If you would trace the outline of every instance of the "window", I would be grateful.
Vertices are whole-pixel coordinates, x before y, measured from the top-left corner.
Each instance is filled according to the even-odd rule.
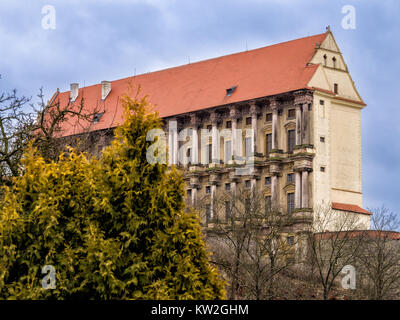
[[[334,93],[337,94],[338,94],[338,84],[336,83],[334,83]]]
[[[325,141],[325,137],[321,136],[320,138],[320,142],[324,143]]]
[[[323,166],[321,166],[320,169],[321,172],[325,172],[325,167]]]
[[[294,117],[296,116],[295,109],[289,109],[288,112],[288,114],[287,118],[290,119],[296,118]]]
[[[212,144],[208,144],[208,163],[212,163]]]
[[[265,185],[270,185],[271,183],[271,177],[265,177]]]
[[[103,115],[105,113],[96,113],[93,117],[93,123],[98,123]]]
[[[336,59],[334,56],[332,59],[333,64],[333,68],[336,68]]]
[[[233,87],[226,89],[226,94],[227,96],[231,96],[235,91],[237,87],[238,86],[233,86]]]
[[[231,208],[230,203],[229,201],[225,201],[225,219],[228,220],[231,218]]]
[[[326,54],[323,56],[324,60],[324,66],[327,66],[327,55]]]
[[[206,186],[205,189],[205,193],[207,194],[211,194],[211,187],[210,186]]]
[[[245,183],[245,188],[250,188],[251,186],[251,181],[250,180],[246,180]]]
[[[291,173],[287,175],[287,182],[290,183],[294,182],[294,173]]]
[[[245,140],[245,153],[246,157],[250,157],[252,153],[252,138],[250,137],[246,137]]]
[[[206,127],[208,131],[211,131],[212,129],[212,125],[207,125],[207,127]]]
[[[320,100],[320,105],[324,105],[324,100]]]
[[[228,191],[232,188],[231,187],[230,183],[225,183],[225,190]]]
[[[272,113],[267,113],[266,116],[266,122],[272,122]]]
[[[186,152],[186,156],[190,158],[191,156],[191,148],[188,148]]]
[[[231,159],[232,161],[232,142],[230,141],[226,141],[225,144],[225,163],[228,163]]]
[[[294,193],[288,193],[287,196],[287,207],[288,213],[292,213],[294,210]]]
[[[226,128],[232,128],[232,122],[231,121],[227,121],[226,124]]]
[[[271,153],[272,147],[272,134],[267,134],[266,137],[266,155],[269,155],[270,151]]]
[[[246,125],[251,125],[252,121],[252,118],[251,117],[247,117],[246,120]]]
[[[287,239],[287,243],[289,246],[293,246],[294,244],[294,236],[288,236]]]
[[[271,209],[271,196],[266,196],[265,199],[265,209],[268,211],[272,210]]]
[[[295,140],[295,130],[288,130],[288,152],[291,153],[293,152],[295,145],[296,141]]]
[[[192,193],[192,191],[193,190],[189,189],[187,191],[187,196],[190,197],[191,197]]]

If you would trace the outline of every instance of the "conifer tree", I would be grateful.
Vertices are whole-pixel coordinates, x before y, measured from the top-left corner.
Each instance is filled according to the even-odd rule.
[[[223,283],[215,270],[211,267],[202,237],[199,220],[194,212],[184,212],[183,183],[181,174],[175,169],[169,170],[165,163],[148,163],[146,153],[152,142],[145,139],[149,130],[161,127],[161,121],[157,114],[149,111],[146,99],[133,99],[126,96],[122,99],[125,110],[125,123],[116,130],[116,139],[105,150],[101,159],[97,160],[75,152],[71,149],[68,154],[61,155],[57,162],[46,162],[32,147],[26,152],[23,162],[24,173],[15,179],[12,187],[4,187],[4,195],[0,205],[0,298],[33,299],[216,299],[224,297]],[[42,285],[54,284],[42,270],[45,265],[53,265],[55,272],[55,289],[43,289]]]

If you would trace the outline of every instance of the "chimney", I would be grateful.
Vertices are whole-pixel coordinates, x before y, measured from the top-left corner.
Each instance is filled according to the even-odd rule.
[[[109,93],[110,93],[111,89],[111,82],[109,81],[102,81],[101,84],[101,88],[102,100],[105,100]]]
[[[71,90],[70,88],[70,98],[73,103],[77,98],[79,93],[79,84],[77,83],[71,83],[70,86]]]

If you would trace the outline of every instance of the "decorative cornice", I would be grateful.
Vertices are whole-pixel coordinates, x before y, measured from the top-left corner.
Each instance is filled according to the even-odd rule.
[[[302,91],[298,91],[294,92],[294,103],[295,105],[310,104],[313,102],[313,96],[312,91],[308,90],[300,90]]]

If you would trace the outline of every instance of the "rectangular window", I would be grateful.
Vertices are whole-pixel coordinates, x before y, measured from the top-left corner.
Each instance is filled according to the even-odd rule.
[[[266,155],[268,156],[272,149],[272,134],[267,134],[266,137]]]
[[[205,189],[205,193],[207,194],[211,194],[211,187],[210,186],[206,186]]]
[[[226,128],[231,128],[232,126],[232,122],[231,121],[227,121],[226,124]]]
[[[294,198],[294,193],[288,193],[287,196],[287,207],[288,213],[292,213],[294,210],[294,202],[295,196]]]
[[[321,166],[320,169],[321,172],[325,172],[325,167],[323,166]]]
[[[210,131],[212,130],[212,125],[207,125],[207,130]]]
[[[291,173],[287,175],[287,182],[290,183],[294,182],[294,173]]]
[[[250,180],[246,180],[245,183],[245,188],[250,188],[251,186],[251,181]]]
[[[190,197],[191,197],[192,193],[192,191],[193,190],[189,189],[187,191],[187,196]]]
[[[293,246],[294,244],[294,237],[292,236],[288,236],[287,239],[287,243],[289,246]]]
[[[291,119],[295,118],[296,114],[295,113],[295,109],[290,109],[288,110],[288,114],[287,118],[290,119]]]
[[[230,183],[225,183],[225,190],[228,191],[232,188],[231,187]]]
[[[334,83],[334,93],[337,94],[338,94],[338,84],[336,83]]]
[[[288,130],[288,152],[291,153],[293,152],[295,145],[296,141],[295,140],[295,130]]]
[[[321,136],[320,138],[320,142],[324,143],[325,141],[325,137]]]
[[[247,117],[246,120],[246,125],[251,125],[252,121],[252,118],[251,117]]]
[[[208,144],[208,163],[212,163],[212,144]]]
[[[266,116],[266,122],[272,122],[272,113],[267,113]]]
[[[250,157],[252,153],[252,147],[251,149],[252,143],[252,138],[250,137],[246,137],[245,140],[245,151],[246,157]]]
[[[271,177],[265,177],[265,185],[270,185],[271,183]]]
[[[226,141],[225,144],[225,163],[228,163],[228,161],[232,160],[232,142],[230,141]]]

